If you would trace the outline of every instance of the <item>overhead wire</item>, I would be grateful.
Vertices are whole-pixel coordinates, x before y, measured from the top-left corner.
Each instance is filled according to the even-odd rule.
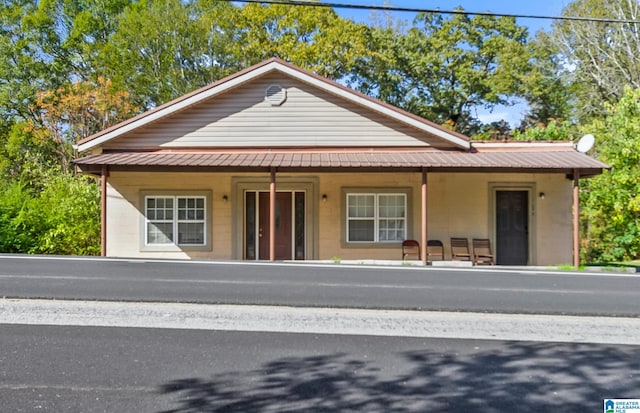
[[[216,0],[219,1],[241,3],[250,3],[273,4],[297,6],[317,7],[341,9],[355,9],[377,11],[424,13],[431,13],[451,15],[473,15],[493,17],[508,17],[526,19],[554,20],[592,22],[626,24],[639,24],[640,20],[599,17],[563,16],[536,15],[528,14],[506,13],[471,11],[460,9],[446,10],[438,8],[434,9],[428,8],[403,7],[387,5],[362,5],[346,3],[294,0]]]

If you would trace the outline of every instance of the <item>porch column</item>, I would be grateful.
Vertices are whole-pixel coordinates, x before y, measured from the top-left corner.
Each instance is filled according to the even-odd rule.
[[[422,173],[421,198],[421,243],[422,247],[420,251],[421,251],[421,258],[423,265],[427,266],[428,254],[428,234],[427,209],[427,170],[423,168]]]
[[[275,168],[271,168],[270,175],[270,197],[269,220],[270,224],[269,233],[269,258],[271,262],[275,261],[275,232],[276,216],[275,212],[276,208],[276,172]]]
[[[579,267],[580,263],[580,243],[579,218],[580,214],[579,197],[579,170],[575,169],[573,175],[574,175],[573,186],[573,263],[574,267]]]
[[[107,188],[108,168],[106,165],[101,168],[101,211],[100,215],[101,235],[101,256],[106,256],[107,244],[106,246],[107,238]]]

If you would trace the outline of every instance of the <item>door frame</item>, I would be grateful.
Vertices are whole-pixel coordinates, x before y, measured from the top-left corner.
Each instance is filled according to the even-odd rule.
[[[305,192],[305,260],[317,259],[318,255],[319,224],[318,219],[319,196],[318,191],[318,177],[283,175],[277,174],[276,179],[276,192]],[[232,258],[238,260],[244,260],[245,242],[245,195],[247,191],[269,192],[270,177],[268,175],[247,177],[237,176],[231,178],[231,226]]]
[[[260,233],[259,229],[261,225],[261,215],[260,213],[262,204],[261,199],[263,194],[267,196],[267,206],[269,191],[249,190],[244,190],[243,207],[246,208],[246,196],[251,193],[255,194],[255,200],[256,204],[255,211],[255,232],[256,236],[255,253],[256,260],[266,260],[269,258],[260,258],[261,250],[260,248],[263,243],[269,244],[269,240],[268,236],[260,236],[256,234]],[[290,195],[290,203],[289,218],[291,226],[290,235],[290,248],[291,258],[288,260],[296,260],[295,256],[296,240],[295,236],[296,226],[296,215],[295,204],[296,200],[295,193],[303,193],[305,200],[305,220],[304,224],[305,238],[306,240],[306,217],[307,197],[306,192],[302,191],[288,190],[278,190],[275,195],[289,193]],[[246,221],[243,224],[243,246],[246,250],[246,241],[247,226]],[[269,215],[262,217],[266,221],[265,223],[269,225]],[[243,256],[245,260],[249,259]],[[268,208],[264,209],[268,212]],[[268,235],[268,231],[264,233]]]
[[[497,212],[496,203],[497,191],[524,191],[528,193],[528,256],[527,265],[532,265],[537,262],[536,242],[535,244],[537,230],[536,221],[536,206],[534,194],[536,194],[536,186],[535,182],[489,182],[489,221],[489,232],[491,235],[491,240],[493,252],[496,256],[497,263],[497,227],[496,216]]]

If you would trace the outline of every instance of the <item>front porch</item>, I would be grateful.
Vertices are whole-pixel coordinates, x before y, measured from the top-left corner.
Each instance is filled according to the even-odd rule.
[[[444,243],[445,261],[450,261],[449,238],[454,237],[488,238],[500,264],[500,236],[498,230],[496,196],[501,193],[517,193],[524,197],[524,232],[526,247],[525,261],[519,265],[540,265],[569,264],[572,259],[572,182],[562,173],[515,173],[407,172],[281,172],[267,173],[245,172],[197,172],[123,171],[113,168],[106,179],[104,212],[105,255],[119,257],[218,259],[253,260],[307,260],[333,262],[402,261],[401,243],[402,239],[417,239],[423,247],[428,239],[439,239]],[[150,245],[146,234],[148,223],[144,197],[171,193],[202,196],[207,208],[204,246],[183,245]],[[396,233],[389,235],[389,224],[382,228],[388,233],[380,239],[380,224],[360,224],[361,233],[350,227],[350,223],[367,217],[349,216],[349,201],[355,199],[399,199],[399,213],[394,216]],[[283,224],[283,219],[288,220],[291,243],[284,247],[290,254],[277,253],[276,245],[282,241],[277,229]],[[284,217],[271,203],[281,197],[292,206]],[[367,240],[371,232],[373,227],[378,234]],[[423,255],[419,261],[423,266],[427,257]],[[291,194],[283,197],[277,194]]]

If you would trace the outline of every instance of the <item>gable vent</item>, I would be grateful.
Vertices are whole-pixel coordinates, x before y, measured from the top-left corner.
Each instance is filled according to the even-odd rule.
[[[286,99],[286,90],[279,85],[271,85],[266,89],[265,96],[265,100],[273,106],[278,106],[283,104]]]

